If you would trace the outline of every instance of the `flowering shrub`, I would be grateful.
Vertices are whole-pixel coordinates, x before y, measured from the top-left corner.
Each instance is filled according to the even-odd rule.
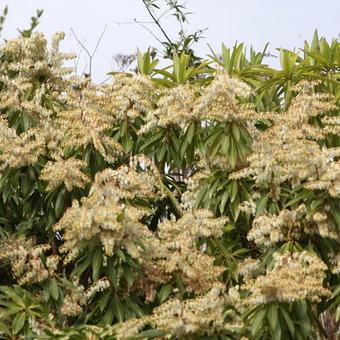
[[[2,338],[67,339],[187,338],[232,339],[335,339],[339,334],[340,304],[339,276],[340,270],[340,154],[339,87],[340,45],[335,39],[331,44],[315,35],[311,46],[306,42],[302,57],[293,52],[280,50],[282,70],[274,70],[261,63],[265,54],[252,51],[247,58],[242,43],[231,51],[223,46],[221,55],[191,67],[187,54],[175,55],[170,69],[156,69],[149,53],[138,55],[139,74],[119,73],[113,75],[110,83],[94,84],[89,77],[77,77],[63,63],[75,56],[58,51],[63,34],[57,32],[50,48],[41,33],[4,42],[0,49],[0,271],[0,334]]]

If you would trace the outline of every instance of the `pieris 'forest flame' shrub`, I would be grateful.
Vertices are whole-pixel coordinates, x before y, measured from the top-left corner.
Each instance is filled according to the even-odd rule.
[[[340,44],[335,40],[330,44],[315,34],[312,44],[305,43],[302,55],[284,49],[280,51],[281,69],[275,70],[263,64],[264,52],[246,54],[242,43],[230,50],[223,45],[221,57],[213,53],[209,60],[190,67],[188,54],[174,55],[173,64],[165,69],[156,69],[157,63],[148,53],[138,55],[139,73],[114,73],[110,81],[97,86],[89,77],[76,77],[65,64],[73,55],[60,52],[59,45],[65,35],[56,33],[50,47],[42,33],[34,33],[29,36],[7,41],[0,48],[0,333],[2,338],[53,339],[122,339],[133,338],[196,339],[335,339],[339,334],[340,304],[340,139],[339,94]]]

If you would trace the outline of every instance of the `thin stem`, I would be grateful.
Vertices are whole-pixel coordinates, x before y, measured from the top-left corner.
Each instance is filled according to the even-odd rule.
[[[71,30],[71,31],[78,43],[84,50],[88,56],[89,60],[89,75],[93,74],[92,73],[92,62],[94,57],[96,53],[103,36],[106,30],[107,26],[106,24],[100,36],[94,49],[92,53],[90,53],[88,49],[86,47],[79,39],[73,29],[72,27]]]
[[[161,45],[162,43],[162,41],[149,29],[146,25],[140,24],[140,26],[147,30]]]
[[[90,58],[91,58],[91,54],[90,53],[86,47],[79,39],[75,33],[72,27],[71,30],[71,31],[78,43],[84,50],[86,52],[89,57]]]
[[[150,8],[146,3],[145,0],[143,0],[143,2],[149,14],[155,23],[159,28],[169,43],[172,45],[172,41],[171,40],[168,36],[167,34],[162,27],[158,19],[155,17]]]
[[[107,28],[107,26],[106,24],[98,40],[94,50],[92,54],[92,57],[94,57],[95,53],[96,53],[100,43]]]

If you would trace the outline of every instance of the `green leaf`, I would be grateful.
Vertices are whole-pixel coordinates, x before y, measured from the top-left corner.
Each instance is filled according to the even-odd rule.
[[[7,338],[10,338],[11,332],[11,330],[9,328],[4,322],[0,321],[0,334],[5,334],[9,337]]]
[[[224,210],[228,199],[229,197],[229,191],[225,190],[222,196],[221,201],[219,207],[222,214]]]
[[[229,134],[225,136],[223,136],[225,137],[221,139],[221,147],[220,151],[223,155],[227,155],[229,151],[230,145],[230,141],[231,139]]]
[[[101,249],[99,247],[94,254],[92,262],[92,275],[93,281],[96,281],[99,277],[100,272],[102,267],[103,258]]]
[[[197,207],[201,206],[202,201],[203,202],[207,192],[208,186],[207,184],[203,184],[203,186],[201,186],[201,188],[197,196],[196,197],[195,203],[195,207]]]
[[[228,233],[229,232],[230,232],[235,229],[235,226],[231,224],[227,224],[224,228],[223,230]]]
[[[302,300],[298,302],[295,309],[297,314],[298,319],[298,323],[300,324],[302,332],[304,336],[304,337],[308,337],[310,333],[311,329],[311,323],[307,313],[308,306],[307,308],[307,302],[304,300]]]
[[[20,179],[21,179],[21,189],[24,196],[28,196],[27,195],[29,192],[30,186],[30,182],[28,176],[25,174],[23,174]]]
[[[163,303],[169,296],[173,290],[173,289],[172,285],[168,283],[168,284],[163,285],[159,292],[158,292],[157,296],[159,300],[159,303]]]
[[[29,118],[27,114],[23,113],[22,116],[22,126],[24,131],[27,131],[29,127]]]
[[[193,123],[191,123],[188,128],[187,135],[188,133],[188,143],[190,144],[192,143],[195,131],[195,124]]]
[[[124,277],[128,284],[129,289],[133,284],[134,282],[134,276],[130,268],[131,267],[126,266],[125,265],[123,269],[124,273]]]
[[[154,339],[156,338],[166,336],[164,335],[168,334],[163,331],[157,330],[147,330],[142,332],[141,331],[138,335],[134,335],[133,338],[136,339]]]
[[[114,263],[112,258],[109,258],[108,261],[108,271],[113,285],[115,289],[118,289],[119,282],[116,267],[115,269]]]
[[[118,257],[121,258],[122,261],[125,262],[126,262],[126,258],[124,253],[121,249],[117,248],[115,248],[115,252]]]
[[[20,312],[22,313],[17,314],[14,319],[12,325],[12,333],[14,334],[18,334],[23,327],[25,323],[26,316],[25,312]]]
[[[232,129],[233,135],[236,141],[238,142],[240,139],[240,131],[237,125],[238,124],[233,123],[232,125]]]
[[[229,186],[230,200],[232,202],[234,201],[237,194],[238,188],[237,183],[236,181],[232,181]]]
[[[5,286],[1,286],[0,288],[0,292],[1,291],[12,299],[16,304],[22,308],[25,308],[25,304],[23,300],[19,295],[13,288]]]
[[[11,315],[16,314],[19,312],[20,312],[24,309],[21,307],[16,306],[12,304],[11,305],[10,307],[5,309],[5,310],[1,312],[1,318],[6,318]],[[3,303],[2,303],[3,305],[5,304]]]
[[[240,211],[240,205],[239,196],[236,196],[235,200],[232,202],[230,206],[232,215],[235,222],[236,221],[237,221]]]
[[[114,300],[113,298],[113,310],[116,317],[118,321],[123,321],[123,319],[124,319],[122,306],[118,296],[115,296]]]
[[[338,229],[340,228],[340,212],[336,207],[332,206],[331,207],[331,212]]]
[[[98,302],[98,305],[101,312],[103,312],[106,307],[110,301],[110,300],[112,297],[110,292],[107,293],[101,296]]]
[[[259,216],[264,210],[267,204],[269,196],[267,193],[265,196],[261,197],[259,201],[257,202],[256,207],[256,216]]]
[[[64,204],[66,188],[64,187],[59,191],[55,204],[55,213],[57,218],[60,217],[64,209]]]
[[[144,73],[144,59],[142,54],[138,48],[137,50],[137,63],[138,69],[140,73]]]
[[[75,277],[76,276],[80,277],[85,270],[91,265],[92,259],[90,256],[87,256],[87,258],[81,262],[78,262],[75,267],[71,273],[71,278]]]
[[[274,336],[274,338],[280,340],[280,339],[281,338],[276,336],[277,332],[277,329],[279,325],[278,318],[278,310],[277,312],[278,306],[274,304],[271,304],[268,309],[267,314],[267,318],[269,322],[270,327]]]
[[[257,336],[260,330],[263,323],[263,321],[267,313],[267,310],[265,309],[261,309],[256,311],[255,316],[252,321],[251,332],[251,333],[253,336]]]
[[[311,195],[311,193],[307,191],[300,193],[295,197],[293,198],[284,205],[284,208],[286,208],[295,204],[307,198]]]
[[[228,158],[231,167],[234,168],[236,164],[237,160],[237,148],[234,140],[232,139],[230,144],[229,155],[229,160]]]
[[[292,321],[289,315],[285,309],[284,307],[280,306],[280,311],[284,318],[290,332],[292,336],[293,337],[294,337],[295,331],[295,329]]]
[[[245,248],[240,248],[236,250],[232,253],[234,257],[235,256],[242,255],[242,254],[249,253],[250,250]]]
[[[311,210],[313,210],[313,211],[317,209],[318,207],[323,205],[324,204],[324,200],[322,199],[314,199],[311,203]]]
[[[55,278],[52,278],[51,282],[50,280],[50,291],[52,296],[54,300],[58,300],[59,292],[59,290],[57,282]]]
[[[184,284],[181,273],[177,272],[175,275],[175,278],[177,286],[180,292],[182,298],[184,296],[185,290]]]
[[[141,316],[146,315],[145,314],[143,310],[139,305],[136,300],[135,300],[130,296],[125,299],[125,302],[128,308],[132,311],[133,311],[134,315],[137,315],[139,317],[143,317]]]

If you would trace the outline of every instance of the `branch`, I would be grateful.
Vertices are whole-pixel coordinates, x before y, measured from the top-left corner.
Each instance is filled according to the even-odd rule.
[[[157,25],[156,22],[152,21],[138,21],[137,19],[133,19],[135,20],[131,22],[114,22],[118,25],[125,25],[134,24],[138,24],[146,30],[161,44],[163,44],[163,42],[145,25],[148,24],[152,24]]]
[[[86,47],[79,39],[73,29],[71,27],[71,31],[78,43],[84,50],[88,56],[89,60],[89,75],[91,75],[92,71],[92,61],[98,48],[104,34],[107,28],[107,26],[106,24],[100,36],[94,49],[92,53],[90,53],[88,49]]]
[[[172,41],[171,40],[160,24],[159,20],[156,18],[150,9],[150,8],[145,2],[145,0],[143,0],[143,2],[149,14],[155,23],[159,28],[167,40],[170,44],[171,45],[172,45]]]
[[[148,31],[160,44],[163,44],[161,40],[149,29],[146,25],[142,24],[139,23],[141,27],[142,27]]]
[[[98,48],[100,43],[107,28],[107,26],[106,24],[98,40],[94,50],[92,54],[92,56],[93,58]]]

